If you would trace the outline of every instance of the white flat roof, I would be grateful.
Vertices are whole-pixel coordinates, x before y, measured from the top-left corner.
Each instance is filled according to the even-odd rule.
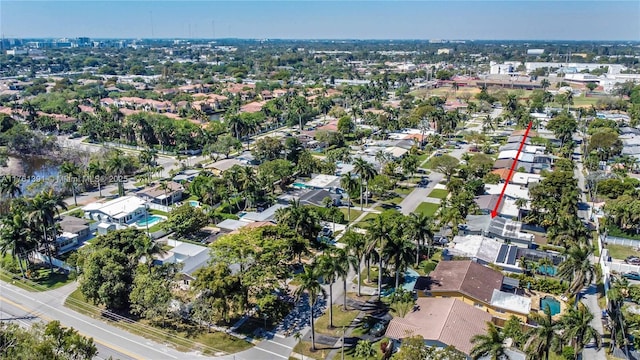
[[[315,177],[309,181],[304,185],[306,185],[310,187],[321,188],[325,188],[330,186],[337,181],[338,182],[340,181],[340,177],[332,175],[320,174]]]
[[[529,194],[529,189],[516,184],[508,184],[505,190],[505,195],[514,199],[521,198],[529,200],[530,199]],[[500,195],[502,191],[504,184],[485,184],[485,190],[487,194],[494,195]]]
[[[136,210],[145,205],[146,201],[136,196],[123,196],[104,203],[91,203],[82,208],[83,211],[99,211],[113,218],[118,218],[136,211]]]
[[[209,248],[207,247],[183,242],[177,246],[170,250],[175,254],[193,257],[205,251],[209,252]]]
[[[528,314],[531,310],[531,298],[529,298],[511,293],[504,292],[494,289],[491,300],[491,305],[503,309],[512,311],[523,314]]]

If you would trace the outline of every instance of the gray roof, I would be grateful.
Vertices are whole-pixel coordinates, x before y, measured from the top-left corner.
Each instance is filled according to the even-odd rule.
[[[249,212],[240,218],[244,221],[254,222],[265,221],[270,221],[275,220],[275,214],[278,209],[285,208],[290,205],[276,204],[260,212]]]
[[[517,136],[509,136],[509,138],[507,140],[508,143],[518,143],[522,142],[522,140],[523,136],[519,135]],[[528,136],[524,144],[530,144],[530,139]]]
[[[61,228],[63,232],[77,233],[86,229],[89,228],[89,223],[87,220],[71,216],[63,215],[59,223]]]
[[[242,221],[231,219],[226,219],[221,222],[215,226],[221,229],[233,231],[248,225],[248,223],[244,221]]]
[[[466,231],[471,232],[478,232],[480,233],[485,231],[488,227],[492,220],[490,215],[468,215],[466,219]]]
[[[340,199],[340,195],[321,189],[317,190],[311,190],[301,195],[299,199],[300,204],[308,204],[318,206],[324,206],[323,200],[328,197],[335,201],[336,199]]]
[[[480,195],[475,198],[475,201],[478,206],[479,209],[484,210],[488,210],[493,211],[498,201],[499,195]]]

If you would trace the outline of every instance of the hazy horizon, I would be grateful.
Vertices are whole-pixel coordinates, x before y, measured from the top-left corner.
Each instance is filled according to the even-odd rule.
[[[65,38],[83,37],[113,39],[260,39],[303,40],[472,40],[481,41],[640,41],[640,1],[426,1],[291,1],[155,1],[58,1],[0,0],[0,31],[5,38]]]

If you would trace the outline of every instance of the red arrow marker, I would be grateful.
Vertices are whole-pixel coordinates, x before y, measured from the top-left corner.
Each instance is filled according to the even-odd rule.
[[[518,159],[521,153],[527,137],[532,126],[532,122],[530,121],[524,135],[515,158],[513,162],[502,190],[494,209],[491,213],[491,217],[493,218],[497,216],[499,207],[507,187],[510,181],[511,177],[518,162]]]

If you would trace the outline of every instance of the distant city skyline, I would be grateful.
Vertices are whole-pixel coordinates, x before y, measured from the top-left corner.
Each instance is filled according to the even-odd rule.
[[[58,38],[62,37],[123,38],[217,38],[290,39],[393,39],[500,40],[583,40],[606,41],[623,40],[640,41],[640,1],[446,1],[294,1],[78,1],[16,1],[0,0],[0,31],[5,38]]]

